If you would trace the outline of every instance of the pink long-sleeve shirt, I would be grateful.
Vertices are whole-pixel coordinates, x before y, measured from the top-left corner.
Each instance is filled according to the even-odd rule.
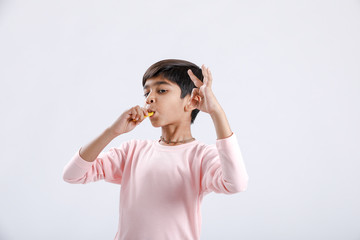
[[[88,162],[81,158],[78,151],[64,168],[63,178],[66,182],[84,184],[104,179],[105,181],[121,185],[119,223],[115,240],[146,240],[150,239],[163,240],[200,240],[201,222],[201,211],[200,207],[203,197],[210,192],[229,194],[245,191],[247,187],[248,177],[236,136],[234,134],[228,138],[216,140],[216,144],[208,145],[195,141],[180,145],[170,146],[161,145],[157,140],[132,140],[122,143],[119,147],[113,148],[106,152],[101,152],[94,162]]]

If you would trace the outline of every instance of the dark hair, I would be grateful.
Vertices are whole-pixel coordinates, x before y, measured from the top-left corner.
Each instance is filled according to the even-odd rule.
[[[148,68],[143,77],[142,84],[144,86],[147,80],[150,78],[161,76],[175,83],[179,86],[181,90],[181,94],[180,98],[182,99],[189,94],[191,94],[192,90],[196,87],[191,79],[187,72],[190,68],[197,78],[203,81],[202,69],[193,63],[184,60],[172,59],[166,59],[155,63]],[[198,109],[194,109],[191,113],[191,124],[193,123],[199,111]]]

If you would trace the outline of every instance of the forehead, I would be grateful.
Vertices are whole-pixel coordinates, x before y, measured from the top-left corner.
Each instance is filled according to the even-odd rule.
[[[161,76],[156,76],[158,77],[155,77],[147,79],[143,88],[145,89],[149,89],[149,88],[158,86],[163,85],[165,85],[171,87],[175,87],[178,85],[171,81]]]

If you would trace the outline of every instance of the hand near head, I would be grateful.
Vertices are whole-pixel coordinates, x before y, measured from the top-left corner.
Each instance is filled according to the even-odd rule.
[[[211,86],[212,84],[212,77],[211,73],[209,69],[203,65],[202,66],[202,73],[204,77],[203,82],[198,79],[189,68],[188,73],[191,79],[194,83],[196,87],[192,90],[191,97],[191,102],[193,106],[194,106],[201,111],[211,114],[221,109],[221,107],[213,93]]]
[[[116,135],[120,135],[124,133],[130,132],[132,130],[142,122],[148,114],[148,111],[144,108],[137,105],[137,106],[131,108],[127,110],[123,113],[120,116],[110,127],[111,132]]]

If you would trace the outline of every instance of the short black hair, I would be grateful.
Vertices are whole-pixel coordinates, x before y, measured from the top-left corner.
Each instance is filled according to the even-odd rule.
[[[199,80],[203,81],[202,69],[195,64],[191,62],[183,60],[175,59],[166,59],[157,62],[150,66],[146,71],[143,76],[142,85],[144,86],[148,79],[160,76],[165,78],[170,81],[175,83],[179,86],[181,90],[181,94],[180,98],[182,99],[186,96],[191,94],[192,90],[196,87],[187,72],[189,68]],[[191,113],[191,124],[193,123],[199,111],[198,109],[194,109]]]

